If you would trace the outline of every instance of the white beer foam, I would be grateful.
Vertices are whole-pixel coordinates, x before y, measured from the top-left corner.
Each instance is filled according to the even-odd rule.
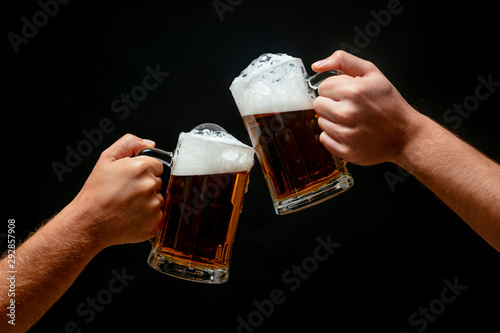
[[[179,134],[178,144],[174,156],[172,168],[172,175],[182,176],[195,175],[203,175],[240,172],[249,171],[253,165],[254,161],[254,149],[241,142],[228,133],[206,131],[200,131],[187,133],[183,132]]]
[[[313,105],[314,96],[310,91],[306,82],[307,74],[301,59],[292,57],[286,54],[273,54],[267,53],[254,60],[239,76],[234,79],[230,87],[234,99],[242,116],[257,114],[274,113],[279,113],[289,111],[312,109]]]

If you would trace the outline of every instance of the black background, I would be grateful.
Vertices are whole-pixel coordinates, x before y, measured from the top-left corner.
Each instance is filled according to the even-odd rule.
[[[399,175],[398,167],[388,164],[366,167],[348,164],[356,183],[351,190],[318,206],[287,216],[275,216],[260,168],[256,162],[236,237],[229,282],[223,285],[202,285],[165,276],[148,267],[149,242],[108,248],[96,256],[72,286],[33,328],[33,332],[63,332],[67,323],[73,320],[82,332],[137,331],[237,332],[239,317],[253,320],[254,326],[241,332],[299,331],[367,332],[453,332],[458,329],[479,332],[499,331],[500,255],[413,177],[405,177],[391,188],[384,175]],[[72,1],[62,6],[16,54],[6,35],[10,32],[21,34],[24,15],[30,22],[41,6],[34,0],[4,3],[2,12],[4,65],[2,111],[2,213],[5,224],[0,230],[5,236],[8,218],[15,218],[17,239],[25,239],[40,223],[67,205],[78,192],[102,151],[127,132],[156,141],[158,148],[174,149],[178,134],[204,122],[218,123],[245,143],[250,143],[228,88],[235,76],[262,52],[283,52],[303,59],[306,66],[333,53],[342,42],[355,46],[355,27],[362,29],[374,19],[370,12],[385,9],[390,1],[233,1],[232,11],[224,11],[222,22],[211,1]],[[371,37],[358,55],[375,63],[414,107],[448,127],[457,124],[443,120],[445,111],[474,93],[480,76],[500,82],[497,5],[490,1],[401,1],[402,11]],[[500,91],[495,91],[453,131],[494,159],[500,160],[497,118]],[[95,129],[105,117],[116,127],[60,181],[51,166],[54,160],[64,164],[67,145],[75,149],[84,138],[82,131]],[[171,74],[123,119],[111,110],[111,103],[142,83],[146,66],[157,67]],[[319,237],[325,240],[328,236],[341,246],[294,290],[281,276],[313,254]],[[408,317],[441,297],[445,279],[468,287],[428,325],[411,325]],[[107,288],[115,270],[134,277],[92,320],[77,313],[78,306]],[[282,290],[285,301],[275,307],[270,315],[258,317],[254,303],[268,300],[274,289]],[[6,239],[2,236],[0,246],[6,250]]]

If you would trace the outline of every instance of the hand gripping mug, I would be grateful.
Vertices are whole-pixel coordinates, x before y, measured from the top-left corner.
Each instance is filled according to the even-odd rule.
[[[172,169],[165,198],[165,219],[154,240],[148,260],[149,265],[159,271],[172,276],[193,281],[216,284],[226,282],[229,275],[229,267],[235,234],[243,203],[243,199],[248,187],[250,170],[254,162],[254,150],[236,139],[221,127],[214,124],[204,124],[198,126],[189,133],[180,133],[176,149],[173,153],[154,148],[143,149],[138,155],[154,156]]]
[[[322,131],[318,124],[318,117],[313,108],[313,102],[316,97],[316,89],[323,80],[330,76],[343,74],[339,71],[323,72],[309,78],[301,59],[284,54],[264,54],[252,62],[232,83],[230,89],[256,152],[271,195],[275,211],[279,215],[291,213],[317,204],[343,192],[353,185],[353,179],[346,169],[346,161],[334,156],[320,143],[319,138]]]

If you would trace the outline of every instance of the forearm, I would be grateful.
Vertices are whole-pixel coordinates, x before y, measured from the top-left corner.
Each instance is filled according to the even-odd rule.
[[[0,331],[23,332],[33,325],[60,297],[73,282],[88,263],[99,251],[92,236],[85,228],[86,223],[77,220],[85,218],[74,214],[68,206],[20,246],[16,249],[15,256],[16,264],[15,299],[15,326],[8,323],[7,310],[10,300],[6,297],[9,287],[5,281],[9,276],[6,258],[0,262],[0,296]]]
[[[144,156],[129,158],[145,147],[154,147],[154,142],[127,134],[103,152],[82,189],[72,202],[55,217],[15,250],[16,270],[15,293],[16,315],[15,327],[8,323],[7,308],[10,302],[8,276],[8,257],[0,262],[0,321],[0,332],[9,331],[24,332],[36,322],[62,295],[96,254],[106,247],[119,244],[140,242],[153,237],[163,217],[164,198],[160,193],[163,168],[162,163],[153,158]]]
[[[456,136],[425,116],[421,116],[418,122],[419,129],[403,149],[401,153],[394,162],[406,169],[431,190],[466,222],[480,235],[495,248],[500,252],[500,165],[496,163]]]
[[[320,96],[314,102],[314,108],[319,116],[318,123],[323,130],[320,140],[331,153],[359,165],[372,165],[389,161],[398,164],[411,173],[432,191],[462,218],[479,234],[500,252],[500,166],[460,139],[411,107],[375,65],[343,51],[337,51],[331,56],[314,64],[312,69],[318,72],[340,69],[345,75],[330,77],[321,84],[318,90]]]

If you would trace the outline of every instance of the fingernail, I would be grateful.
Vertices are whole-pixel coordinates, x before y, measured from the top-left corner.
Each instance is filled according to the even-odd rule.
[[[155,146],[155,142],[151,140],[147,139],[142,139],[143,142],[149,146]]]
[[[313,64],[312,66],[318,67],[323,65],[326,61],[326,59],[324,59],[319,61],[318,61],[314,63]]]

